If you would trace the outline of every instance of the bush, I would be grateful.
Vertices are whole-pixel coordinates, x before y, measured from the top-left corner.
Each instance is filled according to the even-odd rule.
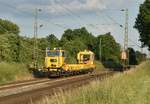
[[[98,61],[94,61],[94,63],[96,66],[96,71],[99,71],[106,70],[102,63],[101,62],[97,60]]]
[[[27,67],[23,64],[19,64],[11,63],[12,64],[8,63],[10,64],[6,63],[2,62],[1,64],[0,62],[0,84],[1,84],[17,80],[27,79],[31,78],[31,76],[29,72],[28,71]]]

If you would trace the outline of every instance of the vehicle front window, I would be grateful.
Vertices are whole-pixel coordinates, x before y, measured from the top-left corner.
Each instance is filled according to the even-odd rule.
[[[86,61],[90,60],[90,55],[83,55],[83,60]]]
[[[50,51],[48,52],[47,53],[47,54],[49,57],[60,56],[60,52],[58,51]]]

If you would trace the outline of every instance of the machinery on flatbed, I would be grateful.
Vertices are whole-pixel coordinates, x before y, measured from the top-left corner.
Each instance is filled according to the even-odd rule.
[[[43,73],[47,73],[47,74],[49,77],[56,76],[70,75],[74,75],[86,73],[93,72],[93,70],[94,70],[96,66],[94,64],[94,53],[92,51],[86,50],[82,51],[77,54],[77,64],[69,64],[65,63],[65,58],[66,60],[65,54],[65,50],[55,48],[54,50],[51,50],[47,48],[46,51],[45,64],[43,68],[38,71],[42,71]]]

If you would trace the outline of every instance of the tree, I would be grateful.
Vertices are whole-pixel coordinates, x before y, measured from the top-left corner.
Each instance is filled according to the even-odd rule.
[[[136,57],[136,53],[134,49],[129,47],[128,49],[129,55],[129,65],[137,65],[138,64],[137,61]]]
[[[82,27],[82,28],[71,30],[73,29],[67,29],[62,36],[62,37],[59,43],[62,48],[63,46],[63,49],[65,49],[67,53],[67,62],[71,63],[75,63],[76,62],[75,58],[76,60],[76,54],[80,51],[87,49],[92,51],[96,50],[95,45],[96,47],[96,38],[90,33],[89,33],[85,27]]]
[[[7,39],[6,34],[2,34],[1,36],[0,34],[0,40],[1,38],[0,43],[0,61],[8,61],[9,59],[9,54],[8,53],[10,49],[8,48],[10,48],[10,44],[8,42],[8,37]]]
[[[18,35],[14,34],[10,34],[6,33],[7,34],[1,34],[0,37],[1,41],[0,39],[0,52],[1,50],[0,55],[1,53],[0,57],[2,61],[17,62],[19,61],[19,57],[17,56],[19,56],[19,52],[18,45],[19,47],[18,40]]]
[[[14,23],[10,21],[6,20],[4,20],[0,19],[0,34],[9,33],[17,34],[18,35],[20,31],[18,26]]]
[[[65,42],[64,41],[64,40],[67,41],[79,40],[83,42],[82,43],[86,45],[88,49],[93,51],[95,48],[96,42],[96,38],[90,33],[89,33],[85,27],[82,27],[82,28],[71,30],[72,29],[67,29],[62,36],[61,41]]]
[[[34,60],[32,60],[33,56],[33,51],[34,47],[33,49],[34,44],[33,46],[33,41],[34,39],[33,38],[29,38],[21,36],[20,37],[20,55],[19,59],[20,57],[20,62],[26,63],[30,63]]]
[[[99,57],[100,50],[99,47],[101,48],[102,57],[102,61],[106,61],[111,59],[118,62],[120,58],[120,45],[116,42],[114,38],[111,34],[112,33],[107,33],[103,35],[99,35],[97,38],[96,53],[97,57]],[[101,40],[101,47],[100,44],[100,38]]]
[[[12,61],[19,62],[20,56],[20,38],[19,33],[20,31],[18,26],[14,23],[10,21],[6,20],[0,19],[0,34],[1,38],[0,53],[1,54],[0,59],[3,61]],[[5,41],[8,40],[7,42]]]
[[[146,60],[146,56],[148,55],[142,53],[138,51],[136,51],[136,55],[137,63],[140,64],[141,62]]]
[[[81,40],[77,39],[74,39],[76,40],[68,41],[67,40],[66,44],[64,44],[62,48],[66,51],[66,56],[67,54],[66,61],[68,63],[76,63],[77,52],[78,53],[80,51],[82,51],[88,48],[86,46]]]
[[[57,37],[53,34],[52,34],[48,36],[47,35],[46,39],[48,43],[47,45],[49,46],[46,46],[52,49],[54,49],[54,48],[59,46],[59,41]]]
[[[19,58],[20,54],[19,56],[20,52],[18,51],[20,51],[19,47],[20,48],[19,40],[19,36],[15,34],[8,34],[8,38],[10,46],[9,48],[10,50],[9,55],[11,56],[11,60],[15,62],[19,62]]]
[[[135,25],[134,27],[139,31],[140,35],[140,40],[142,43],[143,48],[144,46],[148,46],[150,51],[150,0],[145,0],[145,2],[144,3],[140,5],[140,12],[139,10],[140,13],[138,15],[136,20]]]

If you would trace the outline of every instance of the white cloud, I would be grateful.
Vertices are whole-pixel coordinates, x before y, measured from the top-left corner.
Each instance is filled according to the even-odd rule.
[[[90,11],[94,11],[100,9],[106,9],[106,5],[103,2],[103,0],[69,0],[71,1],[67,0],[61,0],[63,1],[59,0],[46,0],[47,4],[29,4],[29,3],[17,5],[19,6],[17,7],[18,9],[29,10],[36,8],[46,9],[47,11],[48,12],[54,14],[58,14],[60,13],[65,14],[68,10],[66,9],[68,9],[73,12],[79,12]]]
[[[66,10],[66,8],[72,11],[90,11],[95,10],[99,8],[100,9],[105,9],[106,8],[105,4],[104,4],[99,0],[83,0],[86,2],[82,2],[79,0],[76,0],[72,1],[68,3],[64,3],[60,4],[59,2],[53,2],[52,5],[49,6],[49,9],[51,13],[52,11],[55,12],[65,12]]]
[[[96,9],[99,8],[103,9],[106,8],[104,4],[99,0],[87,0],[86,5],[88,7],[92,9]]]
[[[34,1],[36,3],[30,3],[29,1],[23,4],[19,4],[17,8],[20,9],[27,10],[29,11],[34,9],[35,8],[47,9],[44,11],[52,14],[65,14],[68,10],[66,9],[68,9],[73,12],[85,12],[92,11],[101,10],[109,8],[122,8],[126,5],[125,4],[127,5],[134,1],[135,0],[116,0],[118,1],[114,0],[45,0],[43,1],[41,0],[41,3],[39,0],[38,2]]]

